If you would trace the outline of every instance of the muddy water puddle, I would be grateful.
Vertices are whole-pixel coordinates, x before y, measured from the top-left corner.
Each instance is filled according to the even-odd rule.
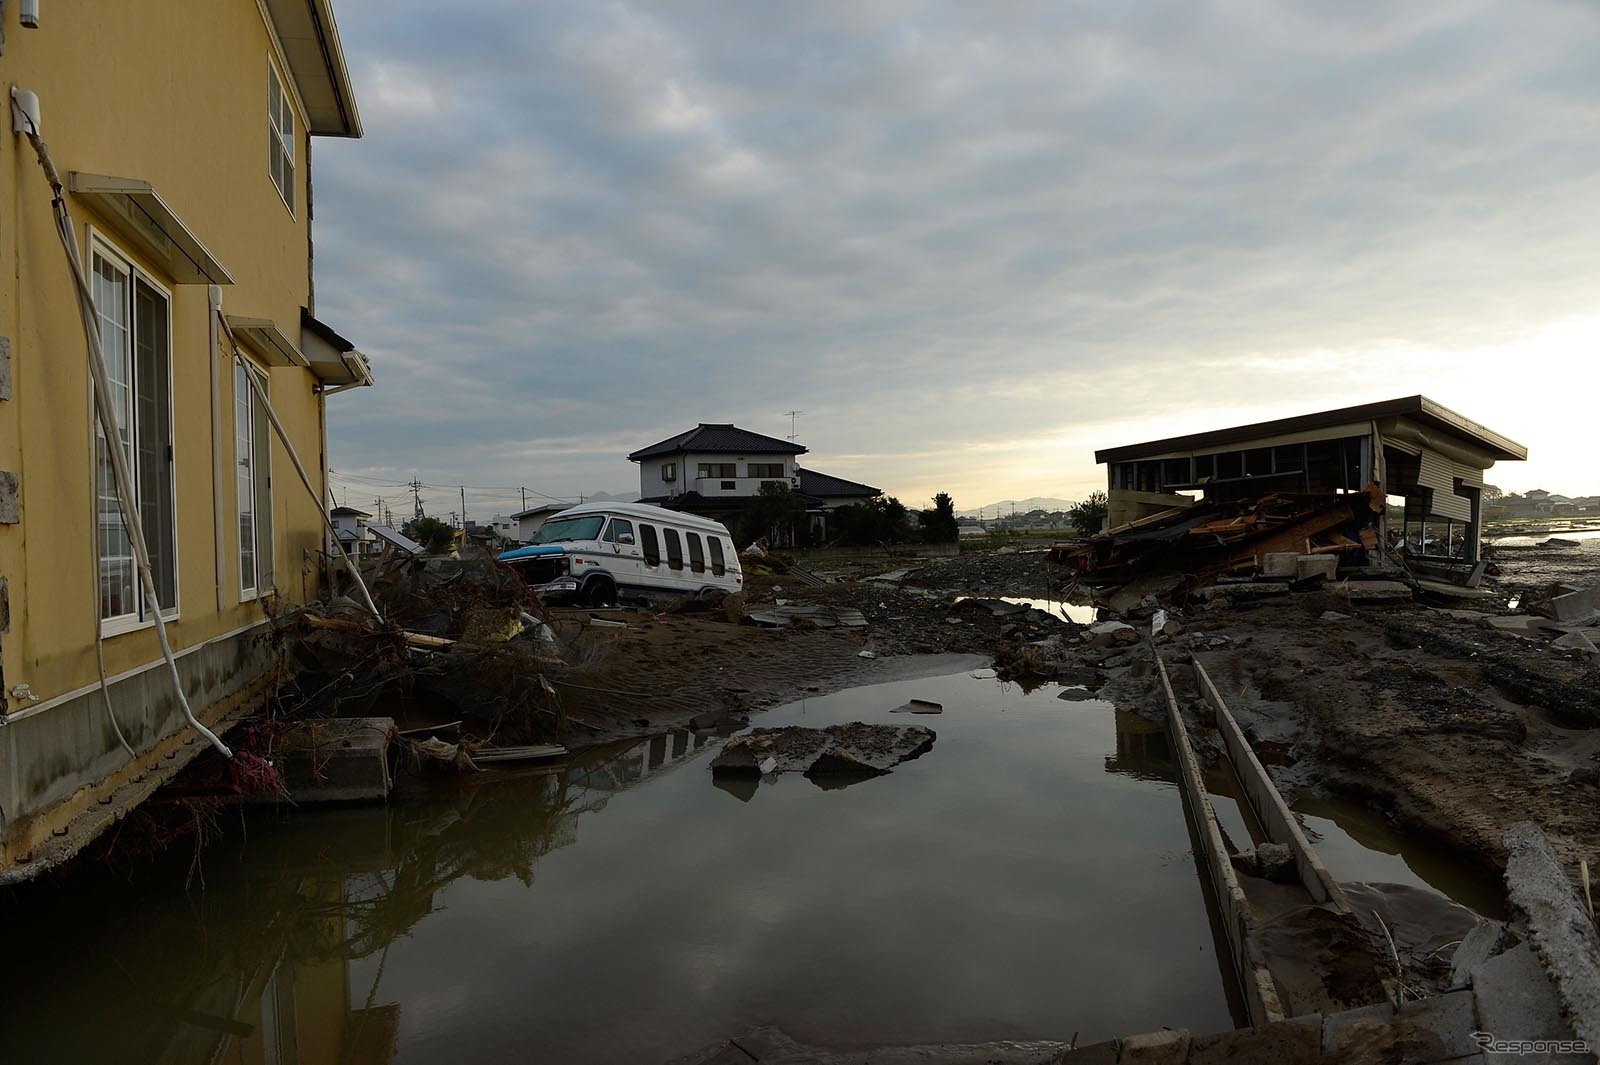
[[[967,673],[862,687],[762,714],[756,724],[908,723],[890,710],[916,697],[943,703],[943,713],[915,718],[939,734],[933,750],[881,777],[825,789],[798,775],[763,779],[757,788],[719,789],[708,771],[718,740],[682,732],[583,756],[555,769],[485,774],[443,793],[392,805],[245,815],[224,810],[212,830],[223,836],[195,861],[184,843],[153,864],[0,899],[12,949],[30,968],[0,1005],[0,1061],[472,1062],[479,1060],[657,1063],[758,1024],[778,1024],[805,1041],[846,1044],[1072,1037],[1084,1043],[1166,1025],[1210,1032],[1235,1025],[1161,727],[1099,702],[1063,702],[1052,685],[1030,693]]]

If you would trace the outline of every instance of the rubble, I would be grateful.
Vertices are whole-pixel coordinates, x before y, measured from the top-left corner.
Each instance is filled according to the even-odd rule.
[[[824,776],[874,776],[888,773],[893,766],[920,756],[932,747],[937,734],[923,726],[899,726],[851,723],[818,728],[791,726],[776,728],[757,728],[729,740],[711,763],[713,775],[753,776],[796,771],[813,778]]]

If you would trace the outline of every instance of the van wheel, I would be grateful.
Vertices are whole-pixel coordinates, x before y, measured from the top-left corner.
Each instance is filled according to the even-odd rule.
[[[591,607],[607,607],[617,605],[617,594],[615,584],[608,579],[598,579],[590,582],[585,589],[584,596],[585,605]]]

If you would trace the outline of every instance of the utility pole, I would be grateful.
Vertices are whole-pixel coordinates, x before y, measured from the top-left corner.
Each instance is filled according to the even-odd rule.
[[[802,410],[790,410],[787,414],[791,419],[791,432],[788,438],[792,443],[797,438],[796,422],[797,416],[806,413]]]
[[[420,499],[420,491],[422,486],[419,480],[415,476],[409,487],[411,488],[414,498],[414,520],[420,520],[424,515],[422,505]]]
[[[460,527],[457,524],[457,512],[452,511],[450,514],[451,522],[452,526]]]
[[[458,487],[460,488],[461,508],[461,527],[466,529],[467,521],[467,512],[464,485]]]
[[[527,490],[524,486],[520,488],[521,496],[521,511],[527,511],[526,500],[526,496]]]

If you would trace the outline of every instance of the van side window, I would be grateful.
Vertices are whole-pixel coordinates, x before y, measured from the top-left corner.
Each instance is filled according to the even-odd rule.
[[[686,535],[688,546],[691,571],[695,573],[704,573],[706,568],[704,552],[700,535],[689,531]]]
[[[639,527],[641,543],[645,563],[650,566],[658,566],[661,561],[660,549],[656,530],[653,526],[641,523]]]
[[[707,536],[707,543],[709,548],[712,573],[717,576],[723,576],[726,572],[725,558],[721,538],[714,536]]]
[[[678,532],[670,527],[663,530],[666,544],[668,564],[672,570],[682,570],[684,565],[682,546]]]
[[[615,543],[623,543],[622,536],[626,535],[631,539],[633,535],[633,526],[631,522],[618,518],[612,518],[604,538],[606,542]]]

